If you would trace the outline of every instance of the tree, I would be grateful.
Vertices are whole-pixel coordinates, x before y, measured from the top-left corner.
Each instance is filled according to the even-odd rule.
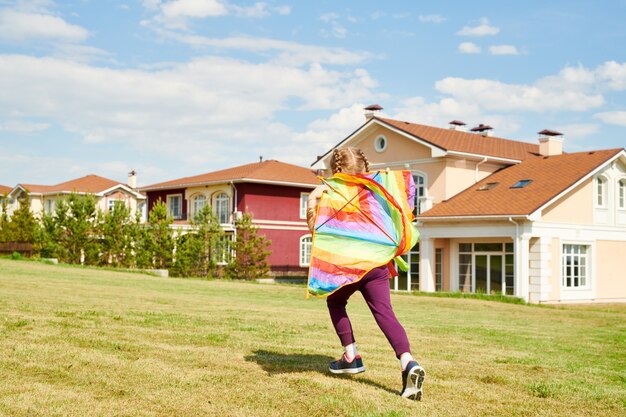
[[[123,266],[128,267],[134,264],[132,248],[134,244],[134,234],[132,228],[135,226],[134,221],[130,214],[130,210],[123,201],[115,201],[113,208],[106,213],[103,218],[100,229],[101,239],[101,244],[100,263],[117,267]]]
[[[174,276],[197,276],[201,277],[214,276],[218,263],[224,259],[224,249],[222,244],[224,233],[217,218],[212,211],[210,206],[206,205],[200,211],[195,214],[194,218],[190,221],[193,231],[179,237],[176,247],[176,259],[172,272]]]
[[[141,268],[148,268],[167,269],[171,267],[172,263],[174,247],[174,235],[170,226],[173,221],[168,215],[166,203],[159,199],[154,205],[149,214],[148,225],[141,231],[137,247],[137,266]]]
[[[66,199],[58,200],[54,216],[44,216],[43,224],[48,236],[46,240],[50,248],[56,250],[56,256],[63,262],[93,264],[97,263],[99,252],[99,213],[96,206],[96,198],[92,195],[81,195],[72,193]],[[58,244],[49,244],[54,241]]]
[[[0,243],[7,242],[9,241],[9,228],[8,205],[8,198],[6,194],[0,197],[0,208],[1,212],[0,219]]]
[[[246,212],[236,223],[236,238],[233,247],[235,255],[228,265],[226,271],[228,276],[235,279],[243,279],[250,280],[264,276],[269,272],[269,265],[266,258],[272,253],[266,249],[272,243],[261,235],[257,235],[258,229],[252,223],[252,215]]]
[[[10,219],[3,219],[3,234],[5,241],[10,242],[31,243],[35,243],[38,232],[38,223],[30,209],[30,203],[27,197],[19,198],[19,208],[14,211]]]

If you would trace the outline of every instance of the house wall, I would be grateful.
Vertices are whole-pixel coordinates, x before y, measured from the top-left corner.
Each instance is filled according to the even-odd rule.
[[[626,272],[624,268],[624,256],[626,253],[626,241],[609,241],[600,240],[596,242],[595,273],[596,285],[596,301],[622,299],[626,299]]]
[[[379,125],[375,125],[375,127],[363,132],[360,138],[355,141],[352,146],[356,146],[363,150],[370,163],[382,163],[431,158],[432,156],[430,148],[419,144],[412,140],[393,131]],[[380,135],[384,135],[388,141],[386,149],[381,152],[377,151],[375,147],[375,141]]]
[[[215,198],[224,192],[230,198],[230,212],[232,213],[234,210],[232,202],[234,191],[232,186],[228,183],[223,184],[202,186],[196,187],[190,187],[185,190],[183,197],[185,201],[184,206],[184,213],[187,213],[188,219],[192,219],[194,215],[193,199],[200,195],[204,195],[206,199],[206,203],[212,206],[215,206]]]
[[[179,189],[164,190],[152,191],[147,191],[147,209],[148,217],[150,212],[159,199],[166,203],[167,203],[167,196],[170,195],[182,194],[183,197],[182,202],[182,212],[183,214],[188,212],[188,208],[187,201],[185,197],[185,191],[184,187]]]
[[[543,211],[541,220],[547,222],[577,224],[593,224],[594,220],[593,205],[593,180],[589,179],[555,202],[549,207]]]

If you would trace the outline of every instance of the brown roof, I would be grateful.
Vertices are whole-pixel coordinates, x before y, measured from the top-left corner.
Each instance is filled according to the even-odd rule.
[[[91,193],[98,193],[118,185],[123,184],[119,182],[95,175],[89,175],[55,185],[20,184],[18,185],[32,193],[78,192]]]
[[[472,133],[423,125],[390,119],[374,117],[374,119],[401,130],[408,134],[447,151],[460,152],[516,160],[523,160],[530,156],[539,152],[539,145],[531,143]]]
[[[606,150],[565,154],[554,156],[528,158],[519,164],[510,166],[498,171],[448,200],[437,205],[419,216],[420,218],[441,217],[526,215],[530,215],[612,158],[624,149]],[[529,184],[522,188],[510,188],[521,180],[532,180]],[[498,183],[491,188],[479,189],[491,183]]]
[[[276,183],[295,184],[304,184],[314,186],[320,184],[315,172],[309,169],[274,160],[268,160],[266,161],[248,164],[226,169],[164,182],[141,187],[142,191],[165,188],[181,187],[228,181],[244,182],[246,181]]]
[[[8,194],[12,189],[12,188],[7,186],[1,185],[0,186],[0,195]]]

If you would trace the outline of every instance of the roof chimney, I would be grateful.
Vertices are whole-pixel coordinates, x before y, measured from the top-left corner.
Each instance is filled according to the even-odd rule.
[[[493,128],[491,126],[480,123],[479,126],[470,129],[471,132],[475,132],[482,135],[483,136],[491,136]]]
[[[128,177],[127,184],[130,188],[135,189],[136,189],[137,185],[137,174],[135,170],[133,170],[128,173]]]
[[[563,150],[563,134],[559,132],[545,129],[537,133],[541,135],[538,140],[539,140],[539,153],[543,156],[550,156],[561,155]]]
[[[368,106],[364,108],[365,112],[365,116],[366,120],[369,120],[374,117],[382,110],[383,110],[383,107],[377,104],[373,104]]]
[[[449,129],[452,130],[459,130],[463,131],[464,130],[464,126],[466,126],[466,123],[463,122],[458,120],[453,120],[449,122]]]

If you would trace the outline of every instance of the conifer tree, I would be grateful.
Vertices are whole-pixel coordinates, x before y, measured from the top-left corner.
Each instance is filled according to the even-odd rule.
[[[269,265],[266,258],[272,253],[267,248],[272,243],[263,236],[258,234],[258,228],[252,224],[252,215],[246,212],[236,223],[236,238],[233,244],[233,249],[235,253],[234,257],[228,265],[226,270],[227,274],[230,278],[251,280],[267,275],[269,271]]]
[[[174,233],[170,226],[174,220],[168,214],[166,203],[159,199],[152,208],[149,214],[148,224],[142,231],[138,244],[137,262],[139,267],[144,268],[169,269],[172,264],[174,245]]]
[[[35,243],[36,237],[38,233],[38,223],[30,209],[30,203],[27,197],[19,198],[19,208],[13,212],[11,217],[5,226],[6,232],[5,237],[8,242],[31,243]]]

